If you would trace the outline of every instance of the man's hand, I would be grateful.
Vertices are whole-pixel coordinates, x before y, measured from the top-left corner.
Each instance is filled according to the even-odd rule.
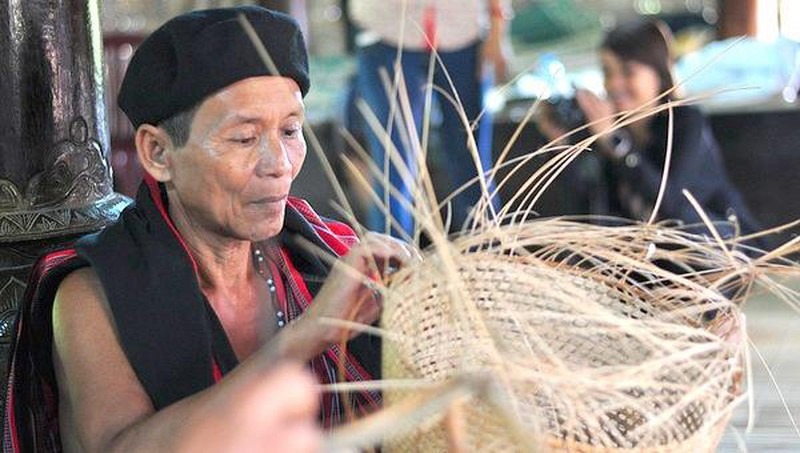
[[[197,437],[195,444],[186,446],[185,451],[246,452],[320,452],[322,435],[317,423],[319,396],[313,376],[299,364],[283,363],[264,373],[249,383],[229,393],[223,405],[227,410],[224,417],[208,417],[208,426],[202,426],[205,434]]]
[[[320,353],[332,345],[351,338],[357,333],[340,327],[332,326],[319,322],[324,318],[339,319],[369,325],[378,320],[382,308],[380,297],[375,288],[375,282],[389,276],[404,266],[421,259],[417,251],[403,242],[385,235],[374,233],[370,233],[343,257],[335,263],[323,286],[312,304],[300,318],[289,326],[293,335],[300,335],[302,344],[307,346],[300,357],[292,355],[292,359],[308,359]],[[297,344],[298,340],[296,337],[293,343]]]

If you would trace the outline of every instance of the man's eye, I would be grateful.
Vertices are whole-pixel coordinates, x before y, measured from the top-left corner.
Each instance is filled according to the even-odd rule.
[[[299,136],[302,129],[298,128],[286,128],[288,129],[284,129],[284,136],[287,138],[295,138]]]
[[[241,145],[251,145],[255,143],[257,139],[256,137],[252,136],[250,137],[236,137],[229,140],[232,142]]]

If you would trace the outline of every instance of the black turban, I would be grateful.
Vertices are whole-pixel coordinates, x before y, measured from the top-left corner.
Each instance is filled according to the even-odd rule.
[[[118,104],[136,128],[145,123],[156,125],[163,120],[194,106],[208,96],[238,81],[255,76],[273,75],[265,65],[237,18],[242,13],[253,26],[278,70],[279,75],[296,80],[304,97],[309,88],[308,59],[304,39],[297,23],[287,15],[255,6],[236,7],[195,11],[173,18],[150,35],[138,48],[126,72],[118,98]]]

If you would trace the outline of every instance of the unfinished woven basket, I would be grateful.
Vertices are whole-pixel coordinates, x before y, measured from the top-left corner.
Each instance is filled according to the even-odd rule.
[[[381,325],[392,337],[384,341],[384,379],[415,379],[438,382],[474,373],[492,376],[492,395],[477,395],[420,424],[411,435],[386,440],[389,451],[441,452],[459,446],[463,451],[678,452],[713,451],[727,423],[732,408],[739,398],[745,337],[738,307],[715,288],[705,273],[671,273],[655,260],[682,261],[676,265],[702,267],[715,259],[713,247],[695,249],[683,235],[654,227],[610,228],[565,221],[548,221],[519,225],[465,238],[428,257],[416,267],[405,269],[389,287]],[[386,389],[386,407],[415,394],[415,390]]]

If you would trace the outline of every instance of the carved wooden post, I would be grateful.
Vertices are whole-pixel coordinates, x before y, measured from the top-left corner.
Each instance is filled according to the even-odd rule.
[[[114,193],[110,168],[107,162],[109,147],[103,92],[102,45],[97,0],[0,0],[0,141],[0,371],[0,388],[5,388],[6,366],[16,312],[33,261],[38,254],[73,240],[81,234],[100,228],[116,218],[129,199]]]

